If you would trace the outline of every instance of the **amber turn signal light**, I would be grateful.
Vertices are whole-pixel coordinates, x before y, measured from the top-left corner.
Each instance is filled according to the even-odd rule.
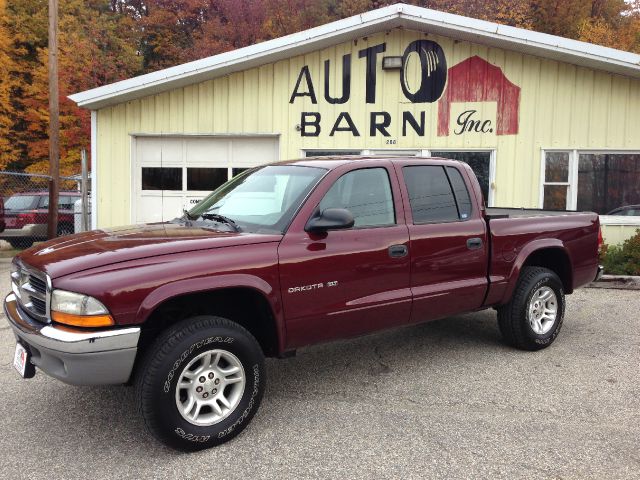
[[[51,316],[52,320],[61,324],[82,327],[92,327],[90,328],[110,326],[114,325],[114,319],[109,315],[75,315],[56,311],[52,311]]]

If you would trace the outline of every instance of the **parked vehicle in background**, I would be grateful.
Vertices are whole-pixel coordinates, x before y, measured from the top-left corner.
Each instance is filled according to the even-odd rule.
[[[47,239],[47,231],[49,200],[49,194],[47,190],[37,192],[22,192],[11,195],[4,203],[4,212],[1,218],[6,228],[0,234],[0,238],[10,243],[12,247],[22,249],[30,247],[36,241],[42,241]],[[69,191],[64,191],[59,193],[58,214],[58,237],[74,233],[74,204],[81,196],[79,192]]]
[[[4,200],[1,196],[0,199],[0,233],[2,233],[5,229],[5,217],[4,212],[5,214],[4,204]]]
[[[565,313],[565,296],[602,274],[598,264],[599,216],[594,213],[485,208],[480,186],[470,167],[459,161],[423,158],[346,158],[294,160],[255,168],[233,178],[179,218],[169,222],[93,231],[50,241],[17,255],[12,265],[12,293],[5,299],[5,314],[17,338],[14,365],[25,379],[35,374],[35,367],[70,384],[113,384],[131,382],[136,385],[138,407],[149,430],[164,443],[181,450],[196,450],[227,442],[245,428],[257,410],[265,388],[265,356],[286,357],[303,346],[495,307],[500,330],[507,344],[529,351],[548,347],[558,336]]]
[[[607,215],[630,216],[640,216],[640,205],[627,205],[615,209],[607,213]]]

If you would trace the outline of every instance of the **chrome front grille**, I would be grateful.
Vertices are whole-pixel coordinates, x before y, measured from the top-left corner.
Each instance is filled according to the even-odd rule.
[[[29,274],[29,282],[33,289],[42,294],[46,294],[46,280],[43,279],[33,274]]]
[[[20,305],[23,310],[35,319],[46,323],[50,322],[49,315],[49,305],[51,292],[50,281],[47,275],[21,263],[17,263],[14,270],[11,274],[12,282],[12,289],[17,298]]]

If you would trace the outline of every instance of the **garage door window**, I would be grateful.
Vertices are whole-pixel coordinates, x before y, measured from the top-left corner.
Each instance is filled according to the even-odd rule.
[[[250,168],[232,168],[232,177],[234,177],[245,171],[249,169]]]
[[[182,168],[160,167],[142,167],[142,173],[141,177],[142,185],[142,190],[182,190]]]
[[[228,173],[228,169],[224,168],[213,168],[191,167],[187,167],[187,190],[200,191],[212,191],[216,189],[227,181]]]

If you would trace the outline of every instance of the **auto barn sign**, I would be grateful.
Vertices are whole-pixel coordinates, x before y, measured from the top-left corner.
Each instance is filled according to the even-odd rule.
[[[500,68],[477,56],[472,56],[449,68],[442,46],[433,41],[421,39],[408,44],[402,56],[398,87],[407,101],[413,104],[438,104],[437,136],[461,135],[470,132],[503,135],[517,135],[520,97],[520,88],[509,81]],[[317,74],[314,78],[308,65],[302,66],[291,92],[289,102],[293,104],[306,98],[315,106],[320,102],[337,105],[345,104],[349,101],[363,101],[368,104],[376,104],[378,67],[386,50],[386,43],[381,43],[358,51],[358,59],[353,60],[351,54],[342,55],[342,66],[341,91],[331,92],[330,81],[333,66],[329,59],[324,62],[323,84],[319,86]],[[346,108],[334,118],[324,119],[319,111],[301,111],[299,130],[302,137],[317,137],[327,129],[330,137],[341,131],[358,138],[363,135],[391,137],[389,130],[394,122],[399,122],[401,135],[414,134],[424,137],[428,128],[425,111],[403,110],[401,118],[393,118],[388,111],[373,111],[369,113],[368,126],[357,125]],[[455,102],[494,102],[498,105],[495,123],[491,120],[480,118],[477,111],[472,109],[463,111],[454,121],[455,125],[450,125],[451,104]],[[352,78],[351,73],[353,68],[365,68],[364,98],[352,98]],[[409,63],[418,61],[418,88],[410,88],[408,69]]]

